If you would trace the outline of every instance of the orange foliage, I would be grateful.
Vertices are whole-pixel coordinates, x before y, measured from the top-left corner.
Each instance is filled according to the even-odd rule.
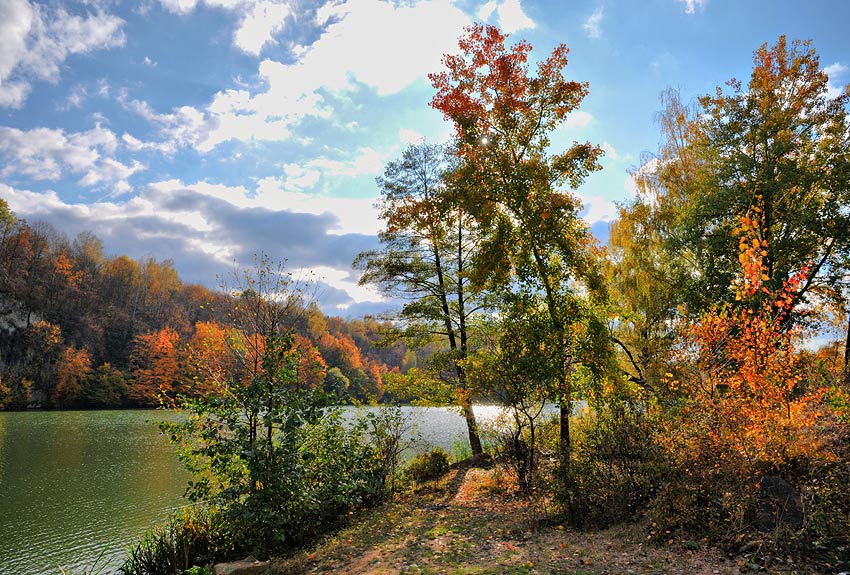
[[[200,322],[195,323],[195,332],[186,347],[187,365],[188,374],[193,383],[193,387],[189,395],[205,397],[216,391],[223,389],[234,372],[234,367],[235,360],[228,343],[229,330],[217,322]]]
[[[178,353],[177,344],[179,340],[179,335],[173,328],[167,327],[160,330],[137,336],[134,341],[131,357],[131,361],[134,367],[134,380],[130,386],[129,395],[130,399],[139,404],[149,406],[155,405],[165,397],[173,397],[176,391],[178,374]]]
[[[726,460],[736,460],[752,470],[767,467],[775,469],[797,457],[818,455],[817,427],[824,414],[820,405],[826,389],[804,381],[800,357],[795,346],[799,337],[798,330],[787,328],[788,314],[794,313],[795,292],[807,276],[805,268],[788,279],[776,294],[761,286],[764,276],[762,261],[766,247],[760,239],[758,223],[745,217],[740,228],[740,259],[743,274],[734,286],[739,300],[749,303],[759,294],[768,295],[750,306],[727,306],[706,314],[686,328],[685,337],[688,344],[683,358],[693,371],[679,381],[672,381],[690,401],[683,412],[685,424],[671,439],[681,433],[692,456],[699,459],[699,449],[708,449]]]
[[[64,252],[58,255],[54,261],[54,266],[56,271],[65,281],[68,288],[78,288],[82,279],[82,271],[75,271],[71,261]]]
[[[51,397],[52,401],[58,406],[65,407],[73,405],[79,401],[86,381],[92,374],[92,364],[90,355],[87,349],[78,349],[70,347],[64,350],[60,356],[57,366],[57,377],[56,384]]]
[[[327,370],[327,365],[319,351],[312,343],[309,339],[298,334],[294,334],[294,348],[297,354],[298,359],[297,378],[297,385],[302,388],[316,388],[321,386],[324,380]]]

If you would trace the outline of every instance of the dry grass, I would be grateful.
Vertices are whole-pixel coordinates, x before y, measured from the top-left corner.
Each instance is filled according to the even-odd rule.
[[[540,521],[544,514],[541,506],[511,495],[512,491],[495,470],[470,469],[452,471],[440,480],[398,497],[392,502],[353,518],[349,526],[312,547],[276,561],[271,572],[280,575],[334,574],[357,575],[444,574],[448,575],[481,574],[529,575],[534,574],[660,574],[731,575],[740,573],[743,563],[726,558],[717,550],[705,549],[694,543],[672,541],[662,546],[648,542],[646,530],[638,526],[624,526],[596,532],[578,532]]]

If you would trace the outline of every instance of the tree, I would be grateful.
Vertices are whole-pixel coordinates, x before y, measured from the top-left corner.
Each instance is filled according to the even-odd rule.
[[[84,348],[78,349],[69,346],[60,355],[57,366],[57,377],[56,386],[52,391],[51,399],[54,405],[61,408],[71,407],[79,404],[92,372],[92,363],[88,350]]]
[[[108,363],[104,363],[97,368],[88,380],[88,384],[83,391],[83,397],[87,405],[96,407],[111,408],[123,405],[127,397],[129,389],[124,373],[113,367]]]
[[[612,292],[611,299],[616,302],[616,318],[611,328],[611,339],[623,353],[623,370],[628,379],[639,386],[644,392],[663,393],[663,378],[676,334],[676,320],[680,294],[677,288],[680,283],[675,280],[681,269],[680,262],[665,249],[663,233],[660,229],[658,208],[639,197],[619,207],[619,218],[611,224],[608,256],[605,267],[606,282]]]
[[[739,227],[739,270],[732,287],[738,299],[752,305],[735,305],[725,302],[683,323],[683,344],[676,373],[669,373],[670,386],[679,390],[679,400],[668,407],[665,427],[658,436],[688,480],[680,487],[691,494],[678,503],[686,508],[696,502],[708,507],[704,516],[732,522],[741,520],[741,499],[730,492],[748,490],[765,475],[790,473],[794,469],[815,468],[815,461],[833,458],[828,430],[835,425],[831,407],[824,400],[828,390],[822,378],[807,378],[797,346],[800,332],[794,321],[786,322],[785,315],[797,313],[795,295],[807,279],[808,268],[804,268],[795,273],[775,292],[768,290],[765,250],[753,247],[763,228],[752,216],[744,216]]]
[[[571,324],[583,320],[568,314],[585,295],[601,301],[604,297],[601,274],[588,226],[579,217],[581,202],[560,187],[577,188],[589,173],[600,168],[601,149],[588,143],[576,143],[566,151],[552,154],[549,150],[549,136],[581,102],[588,91],[588,84],[567,81],[563,76],[569,50],[562,44],[530,74],[527,60],[532,46],[523,41],[506,48],[506,36],[494,27],[477,24],[468,28],[458,43],[462,54],[444,56],[446,71],[429,76],[437,92],[430,104],[454,124],[457,140],[457,153],[463,164],[456,176],[465,183],[464,206],[476,219],[481,229],[492,230],[477,253],[473,278],[478,285],[509,286],[514,276],[522,288],[541,294],[558,357],[553,394],[560,406],[560,453],[563,466],[568,467],[570,448],[569,423],[575,392],[571,375],[576,363],[569,335]],[[583,293],[576,289],[577,281],[585,285]]]
[[[178,350],[179,334],[171,328],[166,328],[140,335],[135,338],[131,355],[131,361],[133,368],[133,379],[129,392],[129,398],[139,405],[146,406],[158,405],[161,401],[167,398],[173,398],[177,391],[178,373]]]
[[[447,186],[447,173],[451,168],[451,158],[442,146],[423,143],[407,147],[399,160],[390,163],[377,181],[381,189],[381,218],[386,221],[386,228],[378,235],[383,248],[359,254],[353,265],[363,271],[359,284],[374,284],[387,294],[407,300],[398,315],[405,325],[399,335],[416,348],[438,337],[448,345],[448,354],[439,354],[432,362],[434,376],[447,381],[457,391],[452,402],[460,407],[466,422],[472,454],[480,454],[482,448],[472,403],[472,395],[463,366],[470,347],[469,319],[485,305],[482,293],[470,290],[468,271],[480,234],[471,217],[461,208],[453,190]]]
[[[685,291],[696,296],[689,301],[693,312],[704,310],[714,301],[730,301],[734,293],[728,288],[739,267],[736,232],[741,215],[750,213],[760,221],[766,289],[775,293],[796,270],[808,265],[808,277],[791,296],[795,305],[812,301],[814,294],[841,307],[846,297],[837,286],[844,273],[841,261],[850,248],[850,152],[848,105],[850,98],[848,90],[833,98],[828,97],[828,78],[809,42],[788,43],[782,35],[774,46],[763,45],[754,53],[754,67],[747,87],[735,79],[728,82],[729,90],[701,97],[697,108],[684,107],[675,95],[667,99],[662,126],[665,139],[659,159],[647,168],[645,180],[659,202],[669,205],[668,247],[671,253],[688,253],[692,264]],[[747,305],[761,305],[757,297]]]
[[[299,489],[305,459],[299,451],[304,427],[319,421],[326,403],[321,391],[299,385],[298,374],[301,357],[291,327],[304,309],[302,292],[280,265],[273,267],[265,256],[257,258],[255,267],[235,279],[235,285],[224,291],[232,332],[226,339],[233,361],[220,364],[226,369],[223,385],[208,399],[184,399],[182,407],[190,416],[185,422],[165,426],[179,446],[181,457],[198,479],[190,487],[189,494],[193,499],[211,502],[224,510],[226,517],[257,540],[253,543],[263,551],[279,547],[292,524],[302,518],[293,516],[301,496]]]

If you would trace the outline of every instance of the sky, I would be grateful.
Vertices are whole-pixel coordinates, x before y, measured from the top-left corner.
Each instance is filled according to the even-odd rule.
[[[319,304],[326,313],[351,317],[384,311],[389,305],[374,288],[359,286],[351,262],[360,251],[378,247],[377,176],[413,142],[446,142],[453,130],[429,104],[434,93],[426,74],[441,71],[441,55],[458,52],[457,40],[466,25],[483,21],[533,45],[532,59],[543,59],[561,42],[571,48],[567,78],[589,82],[589,95],[552,137],[553,150],[563,150],[574,141],[590,141],[605,148],[604,166],[578,189],[591,230],[604,242],[617,205],[635,193],[630,173],[660,142],[655,118],[662,90],[673,86],[687,103],[734,78],[749,79],[753,50],[780,37],[812,40],[835,93],[850,80],[850,2],[675,0],[163,0],[55,2],[0,0],[0,193],[20,219],[49,222],[69,238],[88,230],[102,239],[106,254],[172,260],[184,282],[217,287],[219,278],[263,251],[301,278],[311,271],[321,283]]]

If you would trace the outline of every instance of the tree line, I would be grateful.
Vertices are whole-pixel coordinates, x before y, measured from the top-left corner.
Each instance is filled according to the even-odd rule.
[[[158,261],[152,258],[137,261],[125,256],[106,256],[99,238],[85,231],[71,240],[44,222],[31,223],[17,218],[0,199],[0,303],[4,325],[0,331],[0,409],[150,407],[173,401],[177,396],[206,397],[220,384],[229,345],[235,337],[230,315],[234,304],[230,293],[182,282],[171,260]],[[331,392],[343,402],[374,402],[384,398],[383,374],[414,367],[428,351],[413,353],[401,342],[385,346],[372,345],[383,338],[387,323],[370,318],[348,320],[324,315],[309,298],[293,303],[290,323],[302,363],[298,384]],[[242,299],[250,299],[250,293],[241,292]]]

